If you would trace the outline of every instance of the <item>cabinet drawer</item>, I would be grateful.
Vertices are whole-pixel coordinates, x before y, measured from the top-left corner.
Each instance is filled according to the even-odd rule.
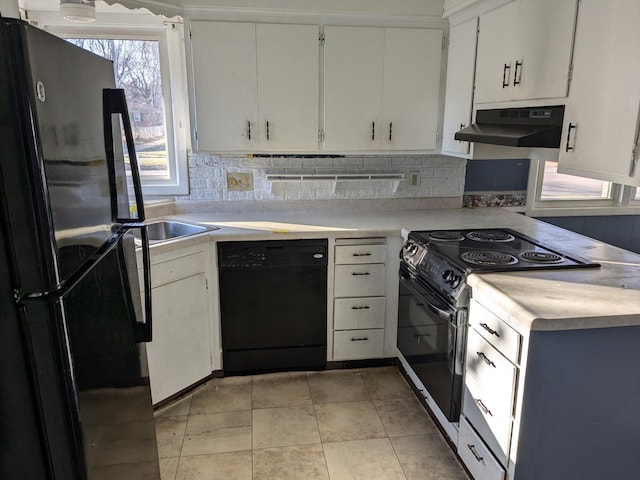
[[[517,368],[512,364],[474,330],[470,329],[468,332],[468,342],[467,347],[465,369],[467,377],[472,376],[484,391],[491,392],[492,397],[496,402],[507,404],[510,408],[514,394],[514,390],[517,372]]]
[[[384,329],[369,329],[367,330],[347,330],[334,332],[334,360],[356,359],[375,358],[383,357],[384,332]]]
[[[385,263],[387,252],[387,246],[379,244],[352,245],[335,246],[335,264],[353,264],[376,263]]]
[[[385,296],[385,265],[381,264],[365,264],[361,265],[335,265],[335,297],[360,297],[381,296]]]
[[[204,253],[200,251],[192,254],[180,257],[161,263],[151,265],[151,278],[152,288],[154,288],[185,278],[206,272],[206,261]],[[141,292],[143,289],[143,270],[138,268],[138,278]]]
[[[496,459],[492,455],[488,448],[466,420],[464,416],[461,416],[457,449],[460,457],[475,480],[503,480],[505,477],[505,471]]]
[[[385,316],[385,297],[364,297],[362,298],[348,298],[336,299],[334,303],[334,329],[338,330],[372,328],[384,328]]]
[[[474,329],[513,363],[519,363],[522,342],[520,334],[510,327],[497,316],[473,299],[470,304],[469,323]]]
[[[506,465],[508,451],[511,434],[512,420],[509,409],[506,405],[495,402],[494,397],[483,390],[471,376],[466,376],[465,383],[463,405],[463,413],[491,450],[502,465]]]

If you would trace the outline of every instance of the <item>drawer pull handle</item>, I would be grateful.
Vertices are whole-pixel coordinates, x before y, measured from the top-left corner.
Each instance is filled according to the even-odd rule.
[[[371,274],[368,272],[354,272],[353,271],[352,276],[367,276]]]
[[[354,310],[363,310],[370,309],[370,307],[368,306],[352,306],[351,309]]]
[[[485,406],[481,399],[476,399],[476,402],[479,408],[486,414],[493,416],[492,412]]]
[[[467,444],[467,446],[474,456],[478,462],[483,462],[484,459],[483,458],[477,451],[475,447],[475,445],[469,444]]]
[[[351,338],[352,343],[353,342],[362,341],[367,341],[369,340],[368,337],[355,337]]]
[[[368,253],[353,253],[353,256],[356,257],[366,256],[370,256],[373,254],[366,252]]]
[[[491,328],[485,323],[480,323],[480,326],[488,332],[489,334],[494,335],[500,338],[500,334],[495,330],[494,330]]]
[[[488,365],[493,367],[496,368],[496,367],[495,363],[488,358],[483,352],[476,352],[478,356],[479,357]]]

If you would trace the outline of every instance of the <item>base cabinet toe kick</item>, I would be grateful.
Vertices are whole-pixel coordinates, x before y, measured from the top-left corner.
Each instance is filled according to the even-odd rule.
[[[475,480],[534,480],[545,479],[600,480],[605,478],[630,479],[638,478],[640,458],[635,451],[640,442],[640,382],[634,381],[640,361],[640,326],[575,330],[531,331],[511,328],[517,324],[508,313],[494,306],[491,300],[483,297],[470,300],[464,389],[457,444],[458,455]]]

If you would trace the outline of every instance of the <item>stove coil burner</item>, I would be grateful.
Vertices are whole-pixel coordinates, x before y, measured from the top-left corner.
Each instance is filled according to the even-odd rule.
[[[557,254],[550,252],[526,251],[519,254],[519,257],[523,260],[531,263],[542,264],[556,264],[561,263],[565,260],[563,257]]]
[[[428,240],[439,241],[454,242],[463,240],[464,236],[461,232],[457,231],[434,231],[428,233],[427,236]]]
[[[489,242],[504,243],[513,241],[515,238],[513,235],[507,232],[499,230],[487,230],[485,231],[472,231],[467,234],[467,238],[474,241],[483,242]]]
[[[466,262],[473,265],[488,266],[496,267],[512,265],[518,263],[518,259],[514,256],[507,253],[492,251],[483,251],[480,250],[476,251],[472,251],[461,253],[461,259]]]

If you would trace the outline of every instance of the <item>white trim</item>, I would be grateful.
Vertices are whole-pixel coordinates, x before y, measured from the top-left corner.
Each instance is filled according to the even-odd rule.
[[[515,0],[465,0],[448,9],[443,11],[443,17],[448,18],[451,25],[456,25],[472,19],[511,2]]]

